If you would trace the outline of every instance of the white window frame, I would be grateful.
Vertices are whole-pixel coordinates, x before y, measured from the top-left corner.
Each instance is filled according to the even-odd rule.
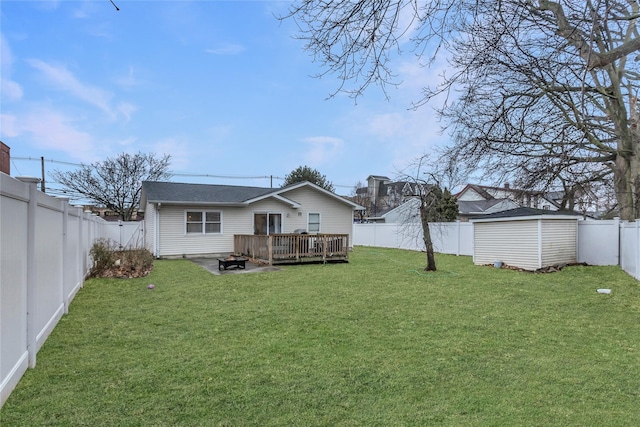
[[[252,220],[252,229],[255,231],[256,226],[255,221],[255,215],[266,215],[266,235],[276,234],[280,234],[284,232],[284,223],[286,214],[284,212],[272,211],[253,211]],[[277,215],[280,217],[280,232],[270,232],[269,227],[270,216]]]
[[[320,233],[321,231],[321,222],[322,224],[321,217],[321,213],[317,212],[309,212],[307,215],[307,232],[310,233]],[[310,217],[313,215],[317,215],[318,220],[317,223],[317,230],[312,230],[311,227],[312,222],[311,224]],[[316,224],[315,222],[312,224]]]
[[[220,210],[207,210],[193,209],[189,209],[184,211],[184,229],[185,235],[219,235],[223,234],[223,212]],[[207,224],[220,224],[220,230],[216,232],[206,232]],[[201,213],[201,221],[188,221],[189,213]],[[188,231],[188,223],[199,223],[201,227],[201,231]],[[207,214],[214,213],[219,214],[219,221],[207,221]]]

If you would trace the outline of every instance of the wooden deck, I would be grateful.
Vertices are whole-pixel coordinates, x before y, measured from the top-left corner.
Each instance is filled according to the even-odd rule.
[[[246,256],[266,262],[271,265],[301,263],[348,261],[349,235],[345,234],[272,234],[270,235],[234,235],[234,251],[236,255]]]

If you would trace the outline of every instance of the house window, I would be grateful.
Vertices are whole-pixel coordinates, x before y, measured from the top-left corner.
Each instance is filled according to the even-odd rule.
[[[318,213],[309,213],[308,216],[308,226],[307,228],[309,233],[316,233],[320,232],[320,214]]]
[[[222,216],[220,211],[186,211],[186,230],[187,234],[221,234]]]

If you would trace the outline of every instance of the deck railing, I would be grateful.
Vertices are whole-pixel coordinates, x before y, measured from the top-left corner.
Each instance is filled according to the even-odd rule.
[[[269,235],[234,235],[234,252],[238,255],[248,256],[271,264],[286,263],[298,263],[324,261],[348,261],[349,235],[345,234],[273,234]]]

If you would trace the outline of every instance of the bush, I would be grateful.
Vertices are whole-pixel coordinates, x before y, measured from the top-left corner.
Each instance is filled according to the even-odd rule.
[[[121,251],[120,254],[121,263],[119,271],[120,275],[119,277],[140,277],[145,276],[150,272],[153,267],[153,260],[154,262],[153,254],[149,251],[145,249],[133,249],[131,250]]]
[[[93,261],[93,265],[89,273],[89,277],[102,277],[103,274],[114,266],[118,258],[115,249],[117,246],[115,242],[109,239],[101,238],[95,241],[89,253]]]
[[[148,250],[144,249],[119,250],[116,242],[108,239],[101,238],[96,240],[90,251],[90,255],[94,263],[89,274],[90,277],[116,277],[123,278],[144,277],[153,269],[153,255]]]

